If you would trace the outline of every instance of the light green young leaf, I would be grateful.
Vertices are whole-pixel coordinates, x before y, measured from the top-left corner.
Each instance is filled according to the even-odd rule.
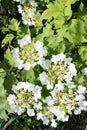
[[[80,1],[78,0],[56,0],[57,3],[61,3],[65,6],[68,6],[75,3],[76,1]]]
[[[10,21],[10,25],[8,25],[8,28],[13,31],[17,31],[19,27],[20,23],[21,22],[19,22],[15,19],[14,18]]]
[[[48,37],[53,35],[54,31],[52,30],[52,26],[49,24],[47,24],[46,27],[43,28],[43,35],[42,33],[43,37]]]
[[[53,3],[51,4],[50,4],[46,7],[49,9],[46,9],[43,13],[41,17],[42,21],[44,19],[51,19],[53,16],[54,18],[58,17],[58,16],[60,12],[59,10],[60,8],[58,4]]]
[[[2,47],[9,43],[10,45],[14,37],[14,35],[10,33],[9,34],[8,33],[2,41]]]
[[[0,70],[0,77],[4,78],[6,76],[6,72],[2,67]]]
[[[83,61],[87,61],[87,46],[81,46],[79,49],[79,54],[81,57]]]
[[[61,22],[59,23],[63,23],[67,21],[72,15],[71,4],[70,3],[66,4],[67,3],[63,0],[62,1],[58,0],[60,1],[56,1],[53,3],[51,3],[47,5],[47,8],[43,13],[41,17],[42,21],[43,19],[52,20],[50,19],[54,18],[53,23],[54,21],[54,24],[56,19],[58,23]]]
[[[3,84],[4,80],[4,79],[0,77],[0,118],[6,120],[7,120],[7,116],[6,111],[8,108],[8,106],[5,92]]]
[[[8,61],[9,65],[14,66],[15,64],[15,62],[14,62],[12,54],[9,48],[6,50],[6,52],[4,56],[4,58]]]
[[[86,42],[87,41],[84,37],[85,31],[85,24],[82,20],[78,19],[72,19],[72,20],[69,26],[68,27],[68,31],[67,31],[65,36],[63,36],[69,40],[69,42],[76,44],[81,44],[82,42]]]

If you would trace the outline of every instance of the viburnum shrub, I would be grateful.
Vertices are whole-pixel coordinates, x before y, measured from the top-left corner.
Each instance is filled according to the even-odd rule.
[[[69,130],[85,130],[87,123],[87,116],[86,118],[87,110],[87,3],[83,0],[6,0],[1,0],[0,3],[0,40],[0,92],[0,128],[3,130],[9,129],[10,130],[22,130],[31,130],[29,129],[38,130],[44,129]],[[15,123],[12,128],[11,123]],[[19,123],[22,119],[21,124]],[[75,122],[80,122],[78,124]]]

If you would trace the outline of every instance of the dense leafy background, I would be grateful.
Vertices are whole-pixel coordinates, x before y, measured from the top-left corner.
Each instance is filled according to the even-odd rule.
[[[21,117],[16,116],[13,120],[14,115],[8,115],[9,111],[9,107],[7,103],[6,96],[7,96],[5,91],[6,89],[9,94],[11,91],[11,86],[19,81],[23,81],[25,80],[33,83],[35,79],[35,73],[38,73],[33,71],[33,69],[26,71],[22,70],[19,74],[19,70],[15,69],[13,58],[11,52],[12,47],[16,47],[17,45],[17,39],[22,37],[26,34],[31,34],[32,38],[36,37],[36,40],[40,40],[44,42],[47,49],[55,54],[62,52],[65,52],[67,56],[72,56],[79,72],[77,76],[75,79],[76,82],[84,84],[85,81],[86,83],[84,76],[81,75],[81,69],[87,66],[87,1],[85,0],[42,0],[44,1],[36,0],[37,4],[38,2],[37,12],[35,18],[37,27],[29,27],[24,25],[21,21],[21,16],[18,12],[17,7],[17,3],[12,1],[13,0],[1,0],[0,5],[0,119],[0,128],[1,130],[5,130],[5,126],[7,125],[8,126],[7,130],[42,130],[44,129],[49,130],[54,129],[44,126],[43,126],[41,122],[37,122],[36,119],[25,117],[25,115]],[[87,112],[83,112],[80,116],[74,116],[70,117],[70,121],[66,123],[64,123],[60,122],[58,126],[57,130],[85,130],[85,126],[87,125]],[[9,124],[9,121],[13,121],[11,122]],[[49,55],[50,57],[50,52]]]

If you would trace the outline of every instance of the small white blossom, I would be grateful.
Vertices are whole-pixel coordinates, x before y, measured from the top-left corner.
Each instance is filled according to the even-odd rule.
[[[43,124],[48,125],[50,121],[48,118],[48,117],[43,116],[45,117],[42,118]]]
[[[74,114],[77,115],[81,114],[81,112],[80,108],[76,108],[78,109],[74,110]]]
[[[35,113],[33,109],[29,109],[28,107],[27,112],[28,116],[32,117],[33,115],[34,117]]]
[[[24,47],[23,46],[28,44],[31,43],[31,39],[30,35],[25,35],[22,39],[18,39],[18,43],[20,47]]]
[[[59,81],[55,86],[55,88],[59,91],[64,89],[64,87],[63,83]]]
[[[7,99],[10,105],[11,105],[15,104],[16,98],[16,96],[12,94],[9,94],[9,98],[8,96]]]
[[[36,41],[36,43],[34,45],[35,48],[38,52],[40,56],[40,57],[47,56],[47,49],[46,51],[43,47],[43,43],[39,41]]]
[[[46,72],[44,72],[40,74],[39,77],[42,84],[45,85],[43,84],[47,85],[48,83]]]
[[[40,111],[38,114],[37,112],[37,120],[41,120],[40,119],[42,120],[43,118],[43,115]]]
[[[65,57],[66,56],[62,53],[61,53],[57,55],[53,55],[51,61],[55,63],[57,63],[59,61],[64,61]]]
[[[45,101],[48,105],[49,106],[53,105],[54,102],[52,98],[50,97],[52,96],[47,96],[49,97],[46,97]]]
[[[35,103],[34,106],[35,109],[37,109],[41,110],[42,108],[42,103],[40,101],[39,103]]]
[[[53,89],[53,83],[48,82],[46,87],[47,87],[48,90]]]
[[[85,99],[85,95],[84,97],[82,94],[76,96],[76,101],[81,101]]]
[[[85,87],[81,85],[79,85],[77,91],[79,94],[85,94],[86,92],[86,87]]]
[[[54,118],[53,120],[52,118],[51,122],[51,126],[55,128],[57,127],[57,123]]]

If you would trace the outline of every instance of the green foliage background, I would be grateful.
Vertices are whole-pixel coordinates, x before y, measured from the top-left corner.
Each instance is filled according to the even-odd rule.
[[[30,27],[23,25],[21,21],[21,17],[18,13],[17,7],[17,3],[16,3],[11,0],[1,0],[0,5],[0,119],[0,128],[3,130],[3,126],[7,123],[12,119],[14,115],[8,115],[9,111],[9,107],[7,103],[6,96],[5,88],[9,94],[11,91],[11,86],[19,81],[28,81],[33,83],[35,79],[35,73],[32,69],[28,71],[24,71],[23,69],[19,75],[19,70],[16,69],[15,66],[11,52],[11,48],[17,46],[17,40],[18,38],[22,38],[25,34],[31,34],[33,40],[39,40],[44,42],[47,49],[50,53],[49,54],[52,52],[55,54],[62,52],[66,53],[67,56],[72,56],[73,59],[79,72],[77,76],[75,78],[75,82],[81,83],[84,84],[85,80],[84,76],[81,75],[81,69],[87,66],[87,1],[85,0],[42,0],[44,1],[36,0],[37,4],[38,2],[37,12],[35,18],[37,27]],[[48,127],[44,126],[43,126],[41,122],[38,122],[34,119],[23,116],[24,117],[19,117],[15,116],[15,118],[12,123],[12,127],[10,124],[7,129],[8,130],[42,130],[47,129],[45,130],[50,130],[53,129]],[[85,130],[85,126],[87,125],[87,113],[83,112],[80,116],[74,116],[70,117],[70,121],[66,123],[64,123],[60,122],[58,127],[57,130]],[[86,81],[87,83],[87,78]]]

